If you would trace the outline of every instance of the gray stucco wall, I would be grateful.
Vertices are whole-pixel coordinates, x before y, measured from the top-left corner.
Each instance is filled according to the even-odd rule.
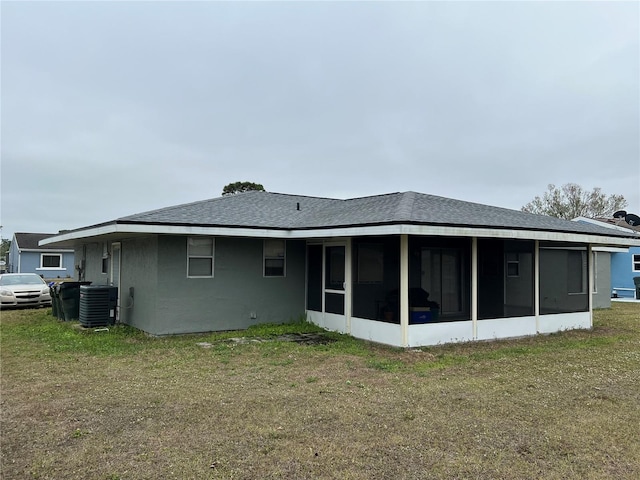
[[[103,247],[103,243],[89,243],[75,248],[74,255],[76,265],[84,268],[84,280],[92,282],[94,284],[107,284],[107,275],[101,272],[102,267]],[[76,269],[74,278],[79,281],[78,273],[79,273]]]
[[[157,238],[153,236],[129,240],[122,240],[121,245],[121,261],[119,317],[120,322],[127,323],[143,330],[149,329],[155,316],[157,291]],[[76,265],[84,265],[84,280],[90,282],[94,285],[106,285],[111,283],[111,273],[102,273],[102,261],[105,250],[105,242],[97,242],[76,247],[75,251]],[[135,302],[133,304],[128,292],[131,286],[135,286]],[[111,242],[107,246],[107,251],[111,252]],[[112,268],[109,262],[108,269]],[[76,271],[76,281],[78,276]]]
[[[288,241],[286,255],[286,276],[264,278],[263,273],[263,243],[261,239],[215,238],[214,278],[187,278],[187,236],[159,236],[158,241],[158,252],[156,315],[152,318],[139,318],[138,303],[138,289],[136,285],[136,302],[132,312],[132,324],[153,334],[165,334],[240,329],[259,323],[280,323],[299,318],[305,312],[305,241]],[[125,275],[124,269],[130,267],[123,259],[123,280]],[[254,312],[256,318],[251,318]]]
[[[607,252],[594,252],[596,259],[595,263],[596,277],[596,292],[593,293],[593,308],[611,308],[611,254]]]
[[[158,307],[158,246],[159,240],[157,236],[150,236],[121,241],[120,290],[119,294],[120,306],[119,314],[120,321],[145,331],[155,333],[156,323],[159,316]],[[133,299],[131,295],[131,288],[133,288]]]
[[[263,277],[263,239],[215,238],[214,278],[187,278],[187,236],[149,236],[121,240],[120,299],[119,320],[150,333],[158,335],[240,329],[259,323],[279,323],[299,318],[305,311],[305,257],[306,245],[304,241],[287,241],[285,277]],[[97,284],[108,284],[111,275],[102,273],[103,242],[82,245],[76,249],[76,263],[80,264],[84,258],[85,280]],[[134,294],[132,299],[130,293],[131,286]]]

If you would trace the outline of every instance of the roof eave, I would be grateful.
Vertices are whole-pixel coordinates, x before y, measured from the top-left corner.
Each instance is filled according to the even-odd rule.
[[[28,252],[45,252],[56,253],[54,252],[70,253],[74,251],[73,249],[63,248],[59,248],[55,246],[50,246],[52,247],[47,246],[47,247],[38,248],[36,249],[30,248],[26,248],[18,249],[19,253]]]
[[[45,239],[40,242],[41,246],[48,245],[61,247],[72,246],[85,240],[131,235],[159,234],[180,235],[205,235],[216,236],[299,239],[387,235],[396,234],[475,237],[523,239],[545,241],[560,241],[624,247],[640,246],[640,238],[601,235],[593,233],[543,230],[538,229],[500,228],[481,226],[473,226],[397,223],[301,228],[288,229],[284,228],[236,226],[138,223],[116,221],[66,233]]]

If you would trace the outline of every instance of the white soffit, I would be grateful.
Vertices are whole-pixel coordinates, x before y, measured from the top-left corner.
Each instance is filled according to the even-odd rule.
[[[113,223],[59,235],[42,240],[39,245],[69,245],[96,237],[132,234],[204,235],[211,236],[298,239],[392,235],[403,234],[421,236],[476,237],[584,243],[597,245],[625,247],[640,246],[640,239],[604,236],[585,233],[509,229],[477,228],[458,226],[415,225],[401,224],[370,226],[359,226],[319,229],[298,229],[288,230],[232,227],[179,226],[169,225],[123,224]]]

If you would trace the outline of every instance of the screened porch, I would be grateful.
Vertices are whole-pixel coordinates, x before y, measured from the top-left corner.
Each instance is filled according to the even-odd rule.
[[[323,327],[373,341],[400,346],[416,346],[451,342],[522,336],[573,328],[587,328],[591,326],[589,283],[589,245],[491,238],[402,235],[391,235],[325,240],[307,243],[307,313],[310,320]]]

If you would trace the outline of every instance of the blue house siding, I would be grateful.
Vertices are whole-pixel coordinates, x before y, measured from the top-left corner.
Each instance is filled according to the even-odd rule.
[[[73,250],[47,247],[39,247],[38,243],[40,239],[53,235],[54,234],[24,233],[15,233],[10,247],[9,256],[9,263],[7,271],[10,273],[34,273],[42,276],[47,279],[68,278],[73,277],[75,272],[74,254]],[[45,261],[53,256],[53,263]],[[59,257],[59,263],[55,257]]]
[[[640,266],[637,266],[638,270],[634,270],[634,265],[638,265],[633,262],[634,255],[640,255],[640,247],[630,247],[628,253],[613,253],[611,256],[611,275],[612,289],[617,292],[618,297],[630,298],[634,298],[635,287],[633,277],[640,277]]]
[[[27,252],[23,251],[12,265],[12,272],[19,273],[35,273],[46,278],[59,278],[72,277],[74,273],[74,254],[67,252],[46,251],[44,252]],[[61,268],[50,268],[42,267],[42,254],[49,255],[61,255]]]
[[[17,273],[36,273],[36,269],[39,265],[40,257],[38,252],[20,252],[18,261],[15,265],[16,269],[14,271]]]
[[[615,295],[620,298],[635,298],[635,290],[634,277],[640,277],[640,247],[635,246],[631,246],[628,251],[611,251],[610,268],[610,277],[611,281],[610,290],[611,297]],[[583,217],[579,217],[573,220],[579,223],[603,226],[618,231],[626,231],[636,235],[640,235],[640,230],[637,226],[627,225],[624,220],[614,219],[591,219]],[[634,263],[634,254],[637,261]],[[594,292],[594,305],[596,300]]]

